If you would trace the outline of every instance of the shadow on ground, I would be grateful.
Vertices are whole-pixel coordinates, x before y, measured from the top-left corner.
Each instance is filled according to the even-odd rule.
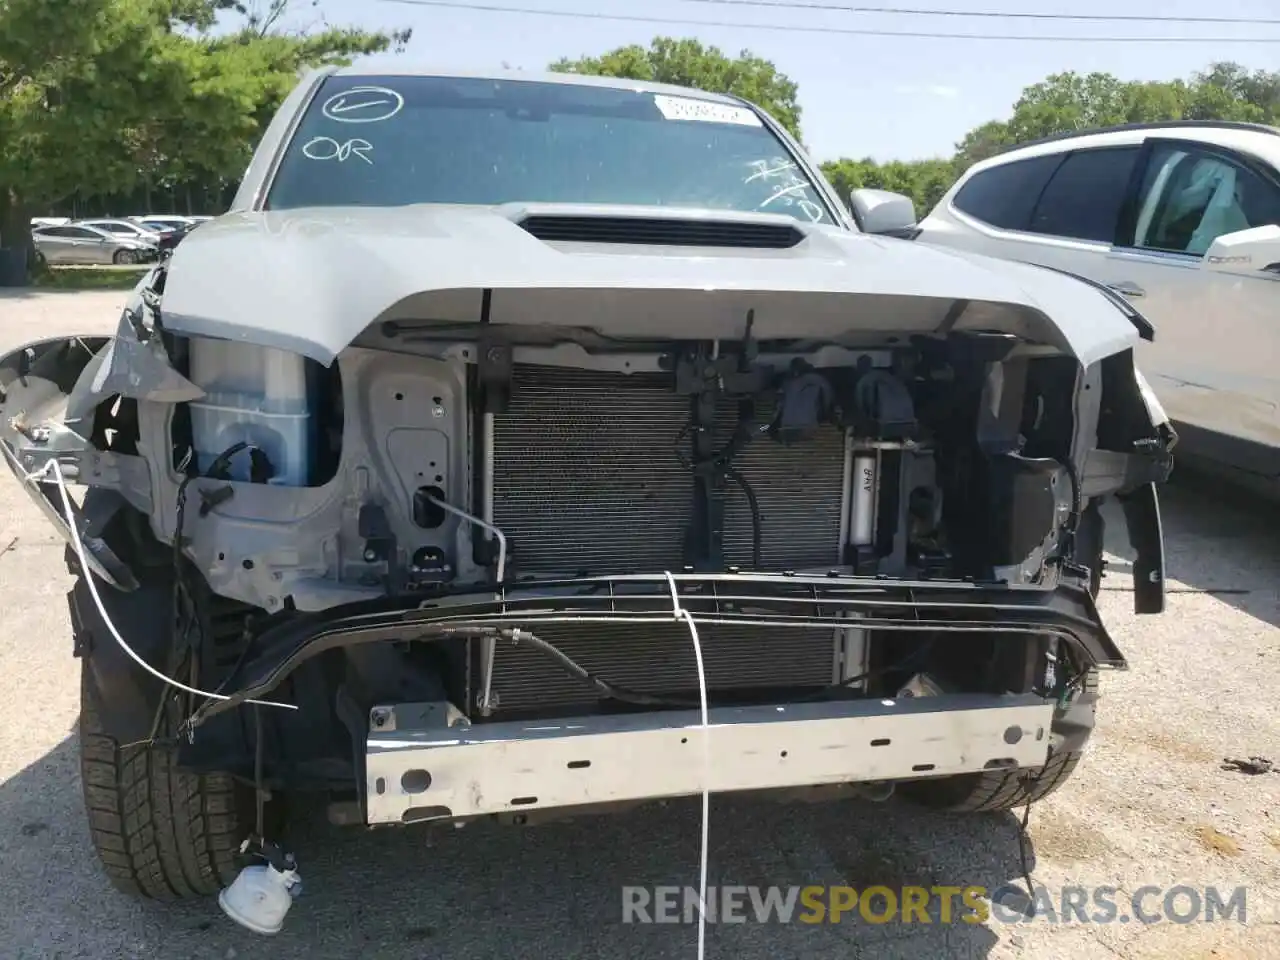
[[[1229,485],[1211,475],[1182,468],[1160,491],[1164,529],[1167,571],[1170,593],[1205,592],[1254,618],[1274,626],[1280,626],[1280,504],[1250,491]],[[1117,508],[1107,510],[1106,549],[1121,560],[1109,560],[1102,590],[1109,592],[1131,592],[1131,556],[1122,514]]]
[[[0,787],[0,854],[17,895],[7,903],[0,925],[8,956],[104,956],[213,958],[275,956],[413,958],[438,957],[694,957],[696,926],[622,924],[622,885],[696,886],[700,804],[694,799],[608,816],[520,829],[475,823],[462,830],[421,827],[372,831],[330,827],[314,804],[299,809],[292,832],[306,887],[282,934],[267,941],[234,927],[211,901],[170,905],[134,902],[110,888],[90,849],[80,805],[75,735]],[[1019,877],[1017,821],[1011,816],[942,817],[897,803],[867,804],[851,801],[787,805],[765,800],[713,800],[710,871],[712,885],[980,886],[995,890]],[[870,924],[847,916],[841,924],[722,924],[708,929],[708,958],[987,956],[997,939],[989,928],[968,923],[940,924],[935,910],[932,925]]]

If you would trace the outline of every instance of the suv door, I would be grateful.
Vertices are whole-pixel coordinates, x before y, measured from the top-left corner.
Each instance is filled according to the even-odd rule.
[[[84,264],[97,264],[110,263],[115,246],[113,240],[108,236],[93,230],[77,226],[63,227],[73,246],[72,255],[74,262]]]
[[[1153,138],[1146,141],[1135,191],[1123,217],[1116,248],[1107,258],[1104,272],[1096,277],[1128,295],[1157,328],[1156,342],[1145,346],[1142,363],[1171,418],[1191,427],[1244,442],[1213,451],[1215,457],[1252,472],[1275,475],[1280,472],[1280,387],[1275,358],[1280,355],[1280,276],[1266,272],[1228,273],[1205,269],[1204,254],[1217,237],[1257,226],[1280,224],[1280,180],[1271,168],[1229,150],[1198,142]],[[1193,448],[1216,438],[1187,436]]]
[[[63,235],[65,228],[57,227],[44,227],[32,231],[33,241],[36,248],[49,264],[55,265],[72,262],[69,258],[74,248],[68,238]]]

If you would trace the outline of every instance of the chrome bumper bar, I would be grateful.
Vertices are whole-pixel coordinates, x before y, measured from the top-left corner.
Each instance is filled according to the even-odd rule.
[[[421,703],[374,707],[366,749],[366,816],[369,824],[404,823],[699,794],[703,787],[703,731],[697,710],[472,725],[449,703]],[[1036,696],[949,695],[936,697],[848,701],[710,710],[708,787],[714,792],[757,790],[851,782],[908,779],[1041,765],[1046,761],[1053,705]]]

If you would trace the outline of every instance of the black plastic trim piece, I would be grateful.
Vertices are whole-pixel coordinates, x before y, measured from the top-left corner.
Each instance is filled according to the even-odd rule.
[[[523,218],[517,225],[543,242],[560,242],[781,249],[797,246],[806,236],[797,227],[787,224],[739,222],[731,220],[695,219],[656,216],[574,216],[535,214]]]
[[[1165,608],[1165,559],[1162,522],[1157,491],[1155,483],[1148,483],[1118,497],[1124,513],[1130,544],[1136,554],[1133,562],[1134,612],[1139,615],[1163,613]]]
[[[1126,669],[1128,664],[1102,622],[1086,581],[1065,583],[1051,590],[949,580],[905,581],[842,575],[816,576],[710,574],[675,577],[678,601],[698,622],[803,627],[848,625],[847,614],[857,612],[864,629],[1015,633],[1031,638],[1053,636],[1072,647],[1085,665]],[[671,583],[665,574],[529,582],[496,588],[447,588],[430,601],[414,596],[391,597],[273,621],[254,638],[251,653],[222,688],[232,699],[204,704],[193,718],[196,723],[274,690],[301,664],[327,650],[373,642],[435,641],[448,638],[496,636],[503,629],[537,630],[539,622],[559,622],[565,618],[604,623],[628,618],[666,623],[674,616]]]

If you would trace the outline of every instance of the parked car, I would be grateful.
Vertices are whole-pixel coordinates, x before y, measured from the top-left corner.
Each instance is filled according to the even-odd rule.
[[[141,236],[129,235],[117,235],[86,224],[74,223],[65,225],[37,227],[31,233],[37,254],[51,265],[115,264],[120,265],[152,262],[159,257],[159,247]]]
[[[72,623],[83,671],[80,743],[90,832],[108,876],[125,891],[155,897],[216,893],[232,918],[264,934],[281,928],[297,864],[253,802],[297,790],[327,797],[333,821],[365,825],[519,823],[704,791],[831,790],[883,798],[897,786],[925,804],[967,811],[1005,809],[1048,795],[1073,772],[1094,724],[1098,670],[1126,665],[1097,610],[1104,500],[1119,497],[1135,552],[1135,610],[1157,614],[1165,603],[1157,486],[1169,472],[1170,431],[1132,363],[1143,327],[1121,300],[1054,271],[861,234],[815,163],[772,117],[741,99],[657,84],[560,74],[449,75],[396,65],[394,76],[355,66],[309,73],[270,122],[229,213],[194,231],[133,293],[113,340],[85,336],[32,343],[0,360],[0,445],[31,495],[70,544]],[[852,196],[859,223],[875,229],[894,206],[874,190]]]
[[[173,250],[183,237],[177,231],[150,229],[128,219],[110,218],[78,220],[79,224],[95,227],[120,237],[133,237],[155,246],[162,251]]]
[[[135,220],[139,225],[160,235],[162,239],[172,239],[165,249],[174,249],[196,225],[194,222],[185,223],[180,225],[168,220],[161,220],[155,221],[146,219]]]
[[[173,232],[178,235],[179,240],[183,237],[196,225],[196,221],[189,217],[174,215],[148,215],[129,217],[130,220],[147,229],[162,233]]]
[[[1181,452],[1225,465],[1245,477],[1280,482],[1280,380],[1275,359],[1280,351],[1280,129],[1246,123],[1184,122],[1127,126],[1042,140],[991,158],[967,171],[918,226],[918,242],[1050,266],[1086,277],[1127,299],[1155,326],[1156,338],[1137,352],[1139,365],[1179,431]]]
[[[141,223],[163,224],[172,229],[184,229],[196,221],[191,217],[173,214],[147,214],[128,217],[128,219]]]

